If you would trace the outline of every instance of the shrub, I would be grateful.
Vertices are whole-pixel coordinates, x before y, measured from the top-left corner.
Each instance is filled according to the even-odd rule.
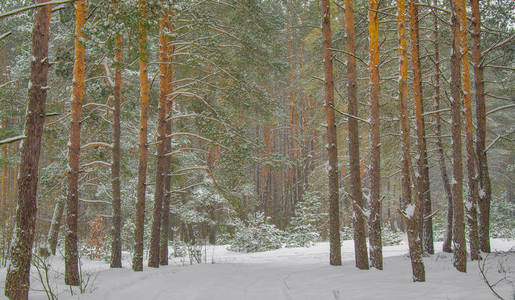
[[[399,245],[403,240],[403,233],[401,232],[393,232],[388,226],[384,226],[381,233],[383,246],[388,246]]]
[[[266,251],[281,248],[283,243],[284,233],[272,224],[265,222],[263,213],[258,213],[254,216],[249,216],[248,224],[246,225],[241,221],[237,223],[234,235],[230,243],[229,250],[241,252],[255,252]]]
[[[317,231],[317,226],[321,220],[321,214],[319,214],[320,205],[319,196],[316,192],[309,192],[304,194],[303,201],[298,202],[296,206],[296,215],[291,219],[290,224],[287,230],[288,235],[286,243],[286,247],[309,247],[321,237]]]

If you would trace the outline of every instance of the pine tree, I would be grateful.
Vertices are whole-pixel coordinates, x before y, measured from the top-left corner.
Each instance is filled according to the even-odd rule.
[[[139,65],[140,87],[140,117],[139,140],[139,154],[138,175],[137,192],[136,215],[136,227],[134,233],[134,238],[135,242],[132,269],[135,271],[143,271],[143,248],[144,230],[146,186],[147,160],[148,145],[147,144],[149,92],[148,67],[148,57],[146,19],[146,1],[138,0],[138,7],[141,14],[138,21],[139,27]]]
[[[371,124],[370,133],[370,156],[371,160],[370,167],[370,204],[369,231],[370,253],[371,266],[382,271],[383,265],[381,231],[381,209],[380,188],[381,184],[380,175],[380,119],[379,112],[380,102],[379,57],[379,15],[378,11],[379,1],[375,0],[369,0],[369,10],[368,14],[369,24],[369,46],[370,92],[370,120]]]
[[[425,273],[424,264],[422,258],[422,242],[419,237],[419,222],[420,206],[412,199],[410,173],[410,144],[409,140],[410,136],[409,131],[410,131],[408,113],[408,50],[406,30],[405,9],[405,0],[397,0],[397,14],[399,43],[400,69],[399,92],[400,118],[401,132],[402,158],[401,162],[402,168],[402,180],[401,213],[404,217],[407,229],[410,256],[412,267],[413,281],[425,282]]]
[[[325,98],[325,104],[327,128],[327,148],[329,160],[329,219],[330,253],[330,265],[341,265],[341,247],[339,229],[339,194],[337,154],[337,147],[336,130],[334,106],[334,86],[332,56],[332,41],[330,23],[330,9],[329,0],[321,0],[323,48],[325,78],[324,82]]]
[[[16,226],[14,239],[10,253],[10,264],[7,269],[7,274],[5,284],[5,296],[13,300],[21,300],[28,299],[30,284],[30,271],[32,256],[32,250],[35,234],[37,206],[38,169],[41,149],[41,140],[45,119],[45,110],[47,91],[47,79],[50,62],[48,58],[49,29],[51,14],[51,5],[46,5],[36,9],[32,31],[32,55],[34,59],[31,62],[30,84],[29,86],[27,112],[25,119],[24,139],[21,149],[21,158],[18,188],[18,203],[16,211]],[[37,0],[38,5],[49,1]]]
[[[86,14],[87,0],[80,0],[75,3],[75,40],[74,44],[75,48],[74,59],[72,100],[71,113],[72,119],[70,129],[70,136],[68,158],[69,158],[68,193],[66,204],[66,224],[67,226],[65,238],[65,283],[69,285],[78,286],[80,283],[78,263],[78,231],[79,173],[81,144],[80,146],[82,105],[85,91],[84,87],[85,65],[85,56],[84,35],[82,31],[86,20]]]

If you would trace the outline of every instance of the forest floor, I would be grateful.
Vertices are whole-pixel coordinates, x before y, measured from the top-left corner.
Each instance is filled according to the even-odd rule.
[[[121,299],[125,300],[156,299],[178,299],[183,300],[204,299],[217,300],[276,299],[315,300],[372,299],[482,299],[497,299],[484,281],[477,262],[469,262],[467,273],[457,273],[452,264],[452,254],[440,252],[424,258],[426,273],[426,283],[412,283],[411,270],[406,241],[400,245],[384,247],[384,271],[373,270],[367,271],[359,270],[354,267],[353,241],[343,241],[342,249],[343,267],[328,266],[329,243],[321,242],[310,248],[286,248],[266,252],[246,254],[228,251],[226,246],[208,246],[203,249],[204,263],[190,265],[189,258],[174,258],[169,266],[157,268],[145,268],[144,272],[134,273],[129,266],[130,258],[125,256],[125,267],[121,269],[109,269],[107,262],[82,259],[82,270],[84,279],[89,281],[85,294],[71,296],[70,291],[63,283],[63,264],[61,258],[55,257],[52,261],[51,283],[59,299]],[[484,271],[489,281],[495,285],[495,290],[505,299],[515,299],[515,241],[493,239],[492,248],[496,251],[487,257]],[[36,271],[32,271],[30,299],[47,299],[41,287]],[[2,296],[6,269],[0,269],[0,292]],[[441,249],[441,243],[435,243],[436,249]]]

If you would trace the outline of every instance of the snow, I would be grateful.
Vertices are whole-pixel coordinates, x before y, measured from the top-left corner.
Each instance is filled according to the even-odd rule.
[[[411,219],[414,215],[416,206],[414,205],[416,204],[409,203],[406,208],[405,210],[405,214],[407,218]]]
[[[53,258],[52,262],[58,278],[59,290],[59,299],[125,299],[179,299],[183,300],[204,299],[216,300],[277,299],[293,299],[297,300],[310,299],[449,299],[495,299],[480,275],[477,263],[468,261],[468,273],[457,272],[452,265],[452,254],[440,253],[424,258],[426,270],[426,283],[413,283],[407,243],[403,241],[402,245],[383,247],[384,271],[372,270],[368,271],[355,269],[354,262],[353,241],[343,241],[342,248],[343,266],[328,266],[329,243],[321,242],[310,248],[284,248],[272,251],[247,254],[227,251],[227,246],[209,246],[203,250],[207,257],[207,263],[189,265],[189,259],[174,258],[169,266],[157,269],[145,268],[143,272],[133,272],[129,267],[130,257],[124,254],[124,269],[110,269],[104,261],[91,261],[83,258],[83,272],[91,275],[92,280],[86,294],[71,296],[69,290],[63,283],[63,263],[60,257]],[[493,283],[505,275],[498,272],[500,264],[507,270],[510,281],[515,273],[515,252],[493,254],[487,258],[487,276]],[[37,273],[32,273],[30,299],[46,299],[37,279]],[[492,248],[501,251],[515,249],[515,241],[492,239]],[[495,287],[506,299],[511,299],[515,290],[513,284],[503,281]],[[5,269],[0,271],[0,289],[4,289]],[[441,249],[441,243],[435,243],[435,249]]]

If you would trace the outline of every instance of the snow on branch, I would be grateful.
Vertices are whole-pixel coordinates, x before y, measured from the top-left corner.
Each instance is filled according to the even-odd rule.
[[[103,161],[92,161],[94,162],[87,163],[80,166],[81,169],[86,168],[92,167],[98,165],[109,167],[111,167],[111,163],[110,163]]]
[[[96,200],[80,199],[79,197],[79,201],[87,203],[96,203],[107,204],[111,205],[111,202],[103,200]]]
[[[113,147],[112,144],[110,144],[102,142],[91,142],[93,143],[88,143],[80,147],[81,152],[82,151],[89,148],[94,147],[104,147],[110,149],[114,148]]]
[[[103,108],[107,110],[111,110],[111,111],[115,110],[111,107],[105,104],[95,103],[88,103],[86,104],[82,107],[83,109],[88,107],[91,106]]]
[[[18,136],[8,138],[1,140],[0,141],[0,145],[8,144],[16,142],[20,140],[26,139],[26,136],[22,135]]]
[[[369,125],[371,125],[369,121],[361,118],[357,116],[346,113],[341,111],[336,108],[335,107],[333,104],[329,104],[330,107],[335,111],[347,117],[355,119],[363,122]]]
[[[191,171],[205,170],[206,171],[210,169],[206,167],[196,166],[198,167],[190,167],[177,170],[170,174],[173,175],[183,175],[183,173]]]
[[[177,150],[170,152],[164,155],[166,156],[170,156],[182,153],[188,151],[196,151],[205,153],[209,152],[205,150],[204,149],[188,147],[184,147],[186,148],[181,148]]]
[[[508,104],[510,105],[501,106],[493,109],[487,112],[486,115],[488,115],[505,109],[514,108],[515,106],[515,104]]]
[[[0,40],[4,39],[5,38],[11,34],[13,33],[10,31],[5,33],[1,35],[0,36]]]
[[[76,1],[74,0],[61,0],[59,1],[53,1],[41,3],[39,3],[32,5],[27,6],[3,13],[0,14],[0,19],[14,15],[33,9],[49,5],[55,5],[68,3]]]

